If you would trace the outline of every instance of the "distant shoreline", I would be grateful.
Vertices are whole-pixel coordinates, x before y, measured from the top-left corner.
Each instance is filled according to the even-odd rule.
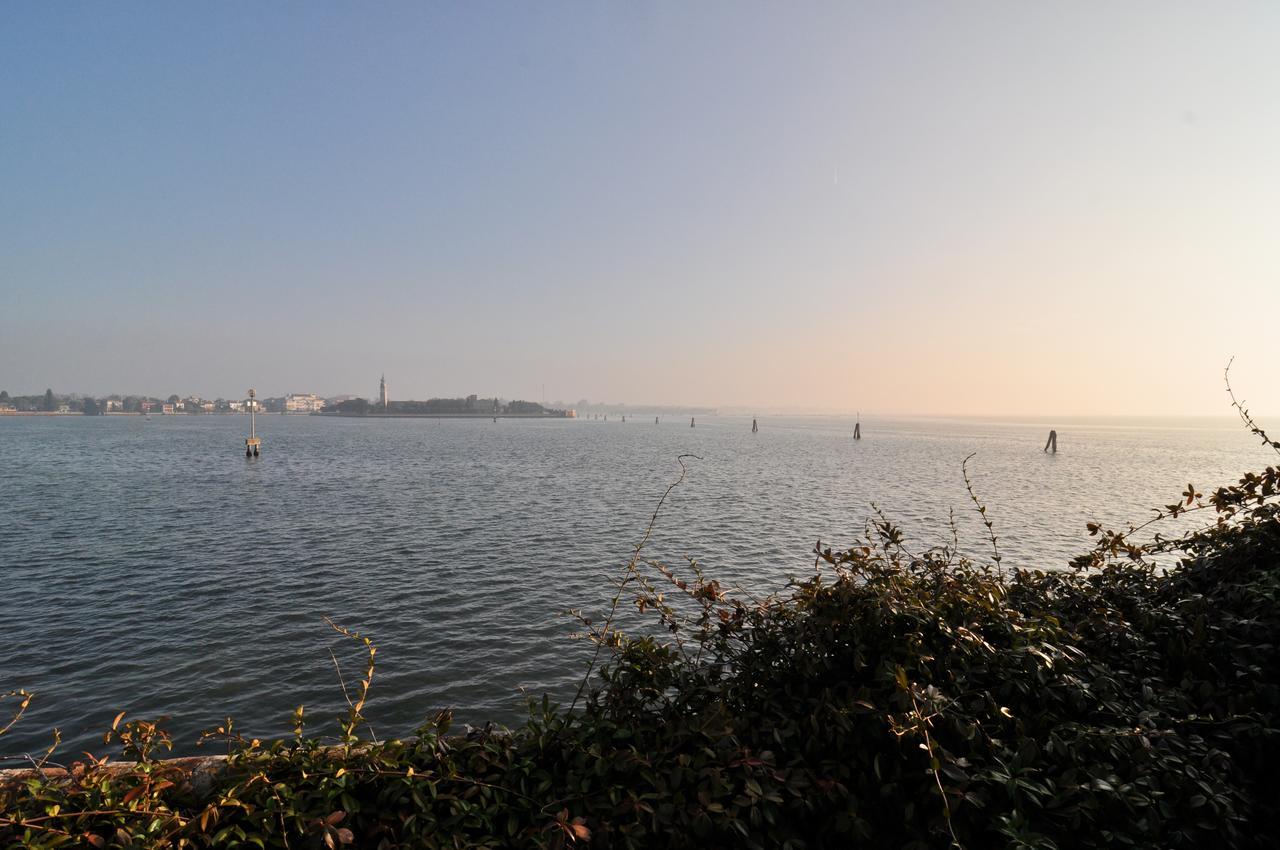
[[[543,419],[554,420],[579,418],[577,416],[561,415],[550,415],[543,413],[384,413],[351,413],[323,412],[310,414],[318,417],[368,419],[374,418],[445,419]]]
[[[85,414],[80,411],[69,411],[65,412],[51,411],[7,411],[0,411],[0,416],[40,416],[65,417],[132,416],[163,417],[182,416],[212,416],[235,415],[248,415],[248,411],[219,411],[192,413],[185,411],[170,413],[130,411],[106,411],[93,414]],[[295,415],[290,411],[287,415]],[[276,415],[274,414],[260,414],[264,415]]]
[[[356,413],[285,411],[266,412],[261,410],[258,415],[267,417],[274,416],[308,416],[363,419],[378,418],[478,419],[575,419],[580,417],[567,415],[538,413],[382,413]],[[160,417],[191,416],[247,416],[248,411],[221,411],[194,413],[180,411],[171,413],[127,411],[112,411],[96,414],[92,416],[137,416]],[[6,411],[0,411],[0,416],[30,417],[35,416],[83,418],[84,413],[77,411],[62,412],[54,411]]]

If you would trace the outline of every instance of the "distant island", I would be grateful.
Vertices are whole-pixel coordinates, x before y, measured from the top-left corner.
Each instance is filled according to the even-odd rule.
[[[504,400],[497,397],[481,398],[474,394],[461,398],[431,398],[424,401],[411,400],[395,401],[388,398],[385,377],[374,400],[346,395],[326,397],[311,393],[291,393],[283,396],[248,399],[205,398],[194,394],[184,396],[174,393],[166,397],[141,394],[112,394],[104,396],[93,396],[76,393],[57,393],[51,388],[40,394],[16,395],[0,390],[0,414],[36,416],[63,415],[172,415],[247,414],[252,407],[259,413],[317,414],[333,416],[407,417],[606,418],[610,415],[645,417],[656,415],[711,415],[717,412],[715,408],[661,404],[637,405],[591,402],[584,398],[575,404],[557,401],[550,406],[525,400]]]
[[[324,416],[375,417],[463,418],[515,417],[524,418],[576,418],[576,411],[572,409],[550,409],[538,403],[521,400],[503,401],[497,397],[481,398],[474,394],[463,398],[434,398],[423,401],[408,400],[396,401],[387,399],[375,402],[362,398],[349,399],[326,406],[315,415]]]
[[[174,415],[247,414],[251,407],[261,413],[310,413],[322,408],[327,401],[313,394],[292,394],[282,397],[251,400],[206,399],[194,394],[185,398],[173,393],[166,398],[144,395],[126,395],[114,394],[104,397],[95,397],[75,393],[58,395],[50,388],[44,394],[10,396],[7,391],[0,391],[0,415],[148,415],[153,414]]]

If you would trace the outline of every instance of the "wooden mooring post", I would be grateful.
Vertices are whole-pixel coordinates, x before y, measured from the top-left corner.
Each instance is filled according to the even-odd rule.
[[[1057,449],[1057,437],[1056,430],[1051,430],[1044,448],[1044,452],[1048,453],[1049,452],[1056,453]]]

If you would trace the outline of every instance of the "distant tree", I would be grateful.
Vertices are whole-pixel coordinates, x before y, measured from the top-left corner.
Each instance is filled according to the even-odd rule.
[[[11,399],[7,391],[0,391],[0,402],[7,402]]]
[[[370,408],[370,402],[363,398],[357,398],[344,401],[334,406],[334,410],[340,413],[364,415],[368,413]]]
[[[140,412],[142,399],[134,396],[127,396],[123,401],[123,410],[127,412]]]
[[[166,401],[171,404],[176,403],[181,400],[179,395],[175,394],[171,394]]]
[[[82,404],[82,410],[84,415],[92,416],[101,414],[99,405],[93,397],[84,397]]]
[[[51,388],[47,388],[45,395],[44,393],[43,407],[42,409],[46,411],[53,411],[57,409],[56,401],[53,392]]]

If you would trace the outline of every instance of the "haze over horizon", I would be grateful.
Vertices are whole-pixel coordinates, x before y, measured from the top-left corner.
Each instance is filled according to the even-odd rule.
[[[7,392],[192,392],[238,399],[251,384],[264,393],[370,394],[384,372],[397,399],[470,394],[595,400],[712,407],[986,415],[1228,415],[1220,371],[1234,354],[1233,382],[1260,414],[1279,412],[1280,218],[1280,5],[1071,7],[997,4],[792,7],[746,4],[456,6],[303,4],[115,7],[70,3],[8,5],[0,14],[0,382]]]

